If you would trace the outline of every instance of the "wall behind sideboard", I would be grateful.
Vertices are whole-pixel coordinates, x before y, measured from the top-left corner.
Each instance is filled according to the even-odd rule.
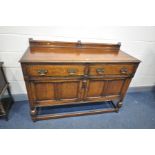
[[[0,27],[0,61],[4,61],[4,67],[6,75],[11,87],[11,91],[14,95],[19,94],[26,94],[25,84],[24,83],[21,68],[19,62],[18,62],[20,58],[25,51],[28,46],[28,38],[41,39],[63,41],[75,41],[80,40],[83,42],[113,42],[111,43],[121,42],[122,44],[121,49],[132,55],[136,57],[142,61],[134,78],[130,86],[130,87],[151,86],[155,85],[155,27]]]

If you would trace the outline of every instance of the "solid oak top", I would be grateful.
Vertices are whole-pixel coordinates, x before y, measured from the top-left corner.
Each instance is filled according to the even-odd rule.
[[[137,59],[131,56],[120,50],[121,43],[116,44],[112,44],[92,43],[81,43],[80,41],[76,42],[61,42],[43,41],[35,40],[29,39],[30,46],[22,57],[20,61],[20,62],[25,63],[31,62],[32,63],[59,63],[65,62],[72,63],[85,62],[83,63],[96,62],[108,62],[133,62],[137,63],[141,62]]]

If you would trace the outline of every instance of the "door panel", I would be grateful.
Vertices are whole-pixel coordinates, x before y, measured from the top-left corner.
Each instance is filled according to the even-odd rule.
[[[122,87],[123,87],[124,81],[125,80],[119,79],[115,80],[108,80],[107,82],[107,86],[104,92],[103,91],[103,95],[108,95],[106,96],[113,95],[120,95]]]
[[[103,89],[105,85],[105,81],[101,80],[90,80],[89,83],[87,97],[97,97],[102,96]]]
[[[82,84],[81,80],[76,79],[74,80],[62,80],[40,81],[38,82],[36,81],[32,83],[35,94],[35,99],[39,105],[53,104],[57,104],[71,102],[77,101],[81,100],[81,94]]]
[[[86,91],[86,95],[85,99],[87,100],[88,98],[88,100],[93,99],[98,100],[96,99],[100,100],[102,98],[108,96],[106,97],[114,96],[118,97],[120,94],[122,90],[122,88],[124,84],[124,79],[90,79],[88,83],[87,90],[89,91]]]
[[[35,86],[35,91],[37,100],[54,100],[55,99],[54,92],[54,83],[36,83]]]
[[[61,83],[60,83],[58,88],[60,93],[59,95],[60,99],[69,99],[78,98],[79,92],[80,90],[79,89],[80,81],[76,81],[72,82],[73,81],[66,81]]]

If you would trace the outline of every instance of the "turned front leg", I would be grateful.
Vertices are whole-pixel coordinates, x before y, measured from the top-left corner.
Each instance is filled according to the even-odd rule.
[[[121,108],[123,104],[122,101],[120,101],[117,103],[117,107],[120,108]]]
[[[30,110],[31,117],[33,121],[36,121],[37,110],[36,107],[31,108],[31,112]]]

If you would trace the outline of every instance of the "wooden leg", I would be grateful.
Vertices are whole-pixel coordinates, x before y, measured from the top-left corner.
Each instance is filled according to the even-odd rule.
[[[9,95],[11,99],[11,102],[14,103],[14,100],[9,87],[7,87],[7,90]]]
[[[31,112],[29,113],[31,113],[31,117],[34,123],[36,120],[37,111],[35,107],[33,108],[31,108]]]
[[[120,101],[117,103],[117,107],[120,108],[122,107],[122,101]]]
[[[119,111],[119,109],[117,105],[115,105],[113,101],[110,101],[113,106],[114,107],[116,111],[114,111],[118,113]]]

